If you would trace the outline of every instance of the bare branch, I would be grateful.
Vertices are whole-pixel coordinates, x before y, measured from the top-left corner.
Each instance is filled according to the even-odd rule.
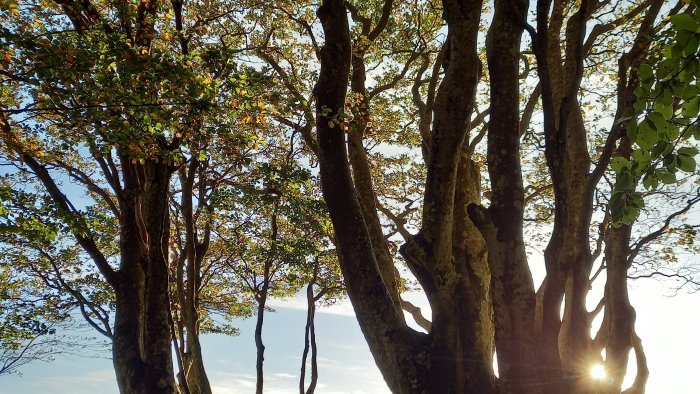
[[[404,310],[410,314],[418,325],[422,328],[428,332],[430,332],[432,324],[430,320],[426,319],[422,314],[421,308],[416,306],[410,302],[405,300],[401,297],[401,305]]]
[[[662,235],[669,227],[672,221],[677,217],[687,212],[696,204],[700,201],[700,187],[696,191],[696,196],[688,200],[685,207],[669,215],[665,220],[663,226],[641,238],[633,245],[628,260],[628,264],[632,264],[640,252],[642,248]]]

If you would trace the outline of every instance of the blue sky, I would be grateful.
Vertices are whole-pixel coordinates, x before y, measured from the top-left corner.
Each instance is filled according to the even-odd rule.
[[[700,316],[696,313],[700,300],[700,293],[690,294],[684,293],[671,297],[668,288],[655,281],[632,282],[631,297],[638,314],[637,329],[645,346],[651,375],[647,389],[647,394],[697,394],[697,368],[700,364],[700,339],[698,335]],[[317,332],[319,348],[319,394],[380,394],[389,393],[373,361],[348,303],[344,302],[317,314]],[[23,376],[0,376],[0,394],[33,393],[60,394],[118,394],[111,362],[104,353],[103,358],[60,357],[51,364],[37,363],[25,367]],[[276,312],[267,314],[263,335],[267,347],[265,367],[266,384],[264,392],[272,394],[297,394],[305,315],[303,299],[294,299],[286,302],[275,301]],[[254,392],[255,378],[255,351],[253,341],[254,319],[240,321],[241,335],[235,338],[208,334],[203,339],[205,361],[215,394],[249,394]],[[411,301],[421,303],[417,297]]]
[[[318,313],[316,319],[320,372],[318,393],[380,394],[389,392],[374,363],[354,317],[349,315],[348,304],[332,308],[332,313]],[[118,394],[109,353],[101,358],[60,357],[50,364],[40,363],[30,364],[23,369],[23,376],[0,376],[0,394],[31,393],[64,394]],[[277,394],[298,393],[298,380],[306,315],[299,302],[291,301],[289,307],[278,307],[274,313],[267,313],[263,334],[266,347],[265,367],[266,393]],[[221,335],[204,335],[203,348],[209,377],[216,394],[249,394],[255,391],[255,349],[253,340],[254,318],[240,321],[241,336],[229,337]]]

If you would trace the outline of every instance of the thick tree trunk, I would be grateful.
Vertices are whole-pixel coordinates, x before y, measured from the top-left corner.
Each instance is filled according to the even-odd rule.
[[[627,370],[630,349],[635,349],[637,365],[637,373],[634,383],[625,393],[643,393],[648,375],[646,360],[640,340],[634,330],[636,315],[634,308],[630,304],[627,286],[627,273],[631,265],[630,252],[631,225],[623,225],[611,229],[607,237],[605,252],[607,281],[605,287],[605,313],[602,327],[606,354],[605,365],[609,380],[606,393],[619,393]],[[638,68],[651,42],[652,33],[651,28],[663,4],[662,0],[652,2],[642,22],[632,49],[620,58],[619,64],[618,105],[617,118],[624,116],[632,111],[636,98],[634,91],[639,84]],[[622,124],[620,130],[621,137],[616,154],[630,160],[632,146]]]
[[[168,197],[171,169],[154,161],[149,161],[141,167],[124,165],[124,194],[120,200],[120,236],[121,264],[119,272],[120,283],[115,287],[116,306],[113,360],[121,393],[138,394],[177,393],[172,362],[170,316],[167,255],[169,238]],[[128,158],[122,157],[122,163],[128,163]]]
[[[168,269],[166,257],[168,249],[169,225],[167,202],[171,168],[160,161],[150,160],[143,164],[130,164],[131,158],[122,151],[117,150],[122,166],[123,187],[118,188],[120,234],[119,235],[120,265],[118,271],[112,268],[89,234],[78,232],[74,234],[79,244],[92,258],[100,271],[113,290],[115,297],[115,317],[112,349],[113,359],[118,385],[122,393],[148,394],[177,393],[172,364],[170,320],[170,303],[168,297]],[[27,164],[35,173],[61,212],[69,216],[75,213],[47,170],[31,156],[18,149]],[[9,125],[3,120],[3,131],[10,134]]]
[[[117,295],[117,312],[115,316],[114,339],[112,346],[114,367],[116,372],[118,385],[121,393],[132,394],[173,394],[178,393],[175,383],[172,366],[163,368],[158,365],[151,364],[146,356],[143,336],[144,318],[143,313],[143,300],[138,296],[139,290],[126,285]],[[170,335],[169,331],[165,334]]]
[[[493,20],[486,41],[489,72],[491,76],[491,109],[488,130],[487,161],[491,184],[491,206],[485,211],[477,212],[476,205],[469,211],[486,240],[491,276],[491,290],[494,311],[495,333],[501,388],[506,392],[540,392],[540,388],[532,384],[539,380],[540,349],[536,345],[534,326],[535,292],[526,257],[523,230],[524,195],[520,161],[519,72],[520,41],[527,16],[528,2],[523,0],[496,0]]]
[[[390,388],[401,393],[458,393],[470,391],[486,393],[493,392],[494,377],[490,363],[493,347],[490,334],[474,335],[490,325],[490,310],[487,306],[488,286],[483,280],[487,273],[481,266],[479,275],[470,275],[469,270],[478,264],[474,261],[465,264],[468,254],[460,255],[460,265],[456,268],[452,239],[457,167],[478,77],[478,62],[475,48],[480,2],[445,2],[451,16],[452,62],[448,68],[448,76],[436,100],[438,126],[431,148],[431,160],[428,183],[436,187],[426,189],[427,208],[432,213],[424,215],[424,232],[402,250],[428,294],[433,310],[433,322],[429,337],[418,333],[407,327],[381,273],[371,236],[361,202],[370,200],[355,189],[350,175],[343,131],[329,124],[330,117],[341,112],[348,80],[351,56],[349,31],[343,1],[324,1],[319,11],[327,42],[321,52],[321,71],[315,91],[318,97],[317,122],[322,185],[336,233],[344,278],[360,324],[374,356]],[[353,148],[358,152],[359,144],[355,139]]]
[[[608,377],[608,388],[607,393],[619,393],[627,370],[628,359],[634,335],[635,312],[629,301],[627,286],[627,271],[629,267],[628,261],[631,226],[621,225],[620,227],[611,229],[607,240],[605,253],[607,265],[607,279],[605,287],[605,317],[607,324],[603,329],[607,329],[606,338],[606,355],[605,366]]]
[[[350,298],[357,313],[359,324],[370,346],[373,355],[391,390],[403,393],[421,392],[420,387],[429,387],[426,374],[420,374],[420,364],[424,369],[428,362],[427,355],[417,347],[425,342],[424,337],[410,330],[405,324],[387,290],[379,270],[361,208],[354,189],[348,165],[344,131],[330,123],[332,116],[340,114],[344,106],[346,89],[349,78],[351,47],[346,9],[342,0],[325,0],[318,11],[325,35],[325,44],[321,50],[321,69],[315,91],[318,98],[316,111],[322,191],[334,226],[343,275]]]

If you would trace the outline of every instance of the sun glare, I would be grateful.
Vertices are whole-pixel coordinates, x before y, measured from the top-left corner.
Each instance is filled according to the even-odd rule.
[[[604,367],[602,364],[595,364],[591,369],[591,375],[594,380],[601,380],[605,378],[606,374]]]

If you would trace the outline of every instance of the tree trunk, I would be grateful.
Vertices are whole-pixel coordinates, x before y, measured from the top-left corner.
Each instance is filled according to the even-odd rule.
[[[193,203],[195,177],[200,174],[200,183],[205,181],[201,175],[203,163],[193,158],[188,167],[181,168],[179,174],[182,187],[181,207],[184,223],[185,241],[184,256],[177,262],[185,267],[178,266],[178,288],[175,294],[180,298],[179,303],[182,307],[180,328],[185,332],[181,335],[183,341],[181,345],[184,349],[185,379],[191,394],[211,394],[212,390],[205,369],[199,339],[199,298],[201,270],[201,265],[208,248],[208,235],[209,227],[205,228],[204,240],[200,242],[197,236],[197,230],[195,226],[195,213]]]
[[[632,263],[630,253],[631,225],[620,225],[619,227],[610,229],[606,242],[605,254],[607,279],[605,287],[605,313],[602,327],[606,354],[605,366],[609,379],[606,393],[619,393],[626,373],[630,350],[634,347],[637,363],[637,373],[634,383],[626,393],[643,393],[648,373],[646,361],[641,342],[634,330],[636,315],[634,308],[630,304],[627,286],[627,274]],[[652,33],[651,28],[663,4],[663,0],[655,0],[651,5],[642,22],[633,47],[628,53],[622,56],[619,62],[618,105],[617,118],[624,116],[632,111],[636,98],[634,91],[639,84],[638,68],[651,42]],[[619,131],[621,136],[616,155],[630,159],[632,149],[630,141],[622,124]]]
[[[204,365],[201,347],[199,340],[198,330],[194,327],[192,327],[194,334],[188,335],[187,338],[187,351],[185,355],[185,364],[186,374],[185,374],[188,387],[191,394],[211,394],[212,391]]]
[[[318,11],[327,40],[321,51],[321,71],[315,91],[318,97],[317,122],[322,189],[334,224],[343,275],[362,330],[369,343],[373,355],[389,386],[396,393],[457,393],[469,390],[484,393],[493,392],[494,376],[491,368],[492,346],[489,334],[477,335],[490,319],[490,308],[480,308],[487,297],[482,291],[489,285],[473,286],[472,279],[478,283],[479,276],[464,275],[458,278],[457,272],[467,273],[470,268],[461,254],[459,268],[453,267],[454,251],[452,247],[453,212],[457,167],[466,131],[465,122],[472,104],[478,73],[478,61],[476,55],[476,33],[480,2],[448,2],[447,7],[451,9],[452,63],[448,68],[448,82],[444,83],[436,101],[441,111],[437,116],[441,125],[431,148],[432,177],[427,182],[438,187],[434,195],[427,194],[429,210],[439,210],[438,218],[428,215],[424,216],[424,232],[403,248],[402,252],[426,290],[433,308],[433,324],[429,335],[419,334],[406,326],[402,314],[387,288],[373,246],[372,238],[363,211],[360,194],[354,187],[350,173],[343,131],[330,124],[330,118],[342,112],[351,61],[350,40],[346,12],[342,1],[326,0]],[[354,140],[355,148],[359,152],[359,144]]]
[[[255,336],[256,354],[256,394],[263,394],[263,380],[264,382],[263,369],[264,355],[265,347],[262,340],[262,331],[264,319],[265,306],[267,295],[266,285],[263,285],[264,289],[259,296],[258,302],[257,317],[254,335]]]
[[[121,265],[119,272],[120,282],[115,288],[116,306],[113,357],[121,393],[138,394],[177,393],[172,362],[170,317],[169,278],[167,258],[169,236],[168,197],[171,168],[151,160],[141,167],[124,165],[124,196],[120,200],[120,235]],[[122,157],[122,163],[128,163],[128,158]]]
[[[524,195],[520,161],[519,66],[520,42],[527,15],[528,2],[523,0],[496,1],[494,16],[486,41],[489,72],[492,77],[490,81],[491,109],[488,130],[487,160],[492,192],[490,208],[479,213],[474,205],[470,211],[474,213],[472,217],[484,236],[488,250],[488,257],[491,274],[491,290],[494,311],[495,333],[501,388],[506,392],[539,392],[532,383],[538,381],[542,371],[538,368],[541,350],[536,347],[534,331],[535,291],[527,261],[523,236]]]
[[[315,328],[314,324],[316,304],[315,303],[315,297],[312,283],[308,284],[306,293],[307,301],[307,320],[305,328],[304,348],[302,358],[301,370],[299,387],[300,391],[300,394],[313,394],[317,384],[318,377],[317,354],[317,348],[315,334]],[[305,391],[305,384],[306,366],[309,350],[311,351],[311,379],[308,387]]]

